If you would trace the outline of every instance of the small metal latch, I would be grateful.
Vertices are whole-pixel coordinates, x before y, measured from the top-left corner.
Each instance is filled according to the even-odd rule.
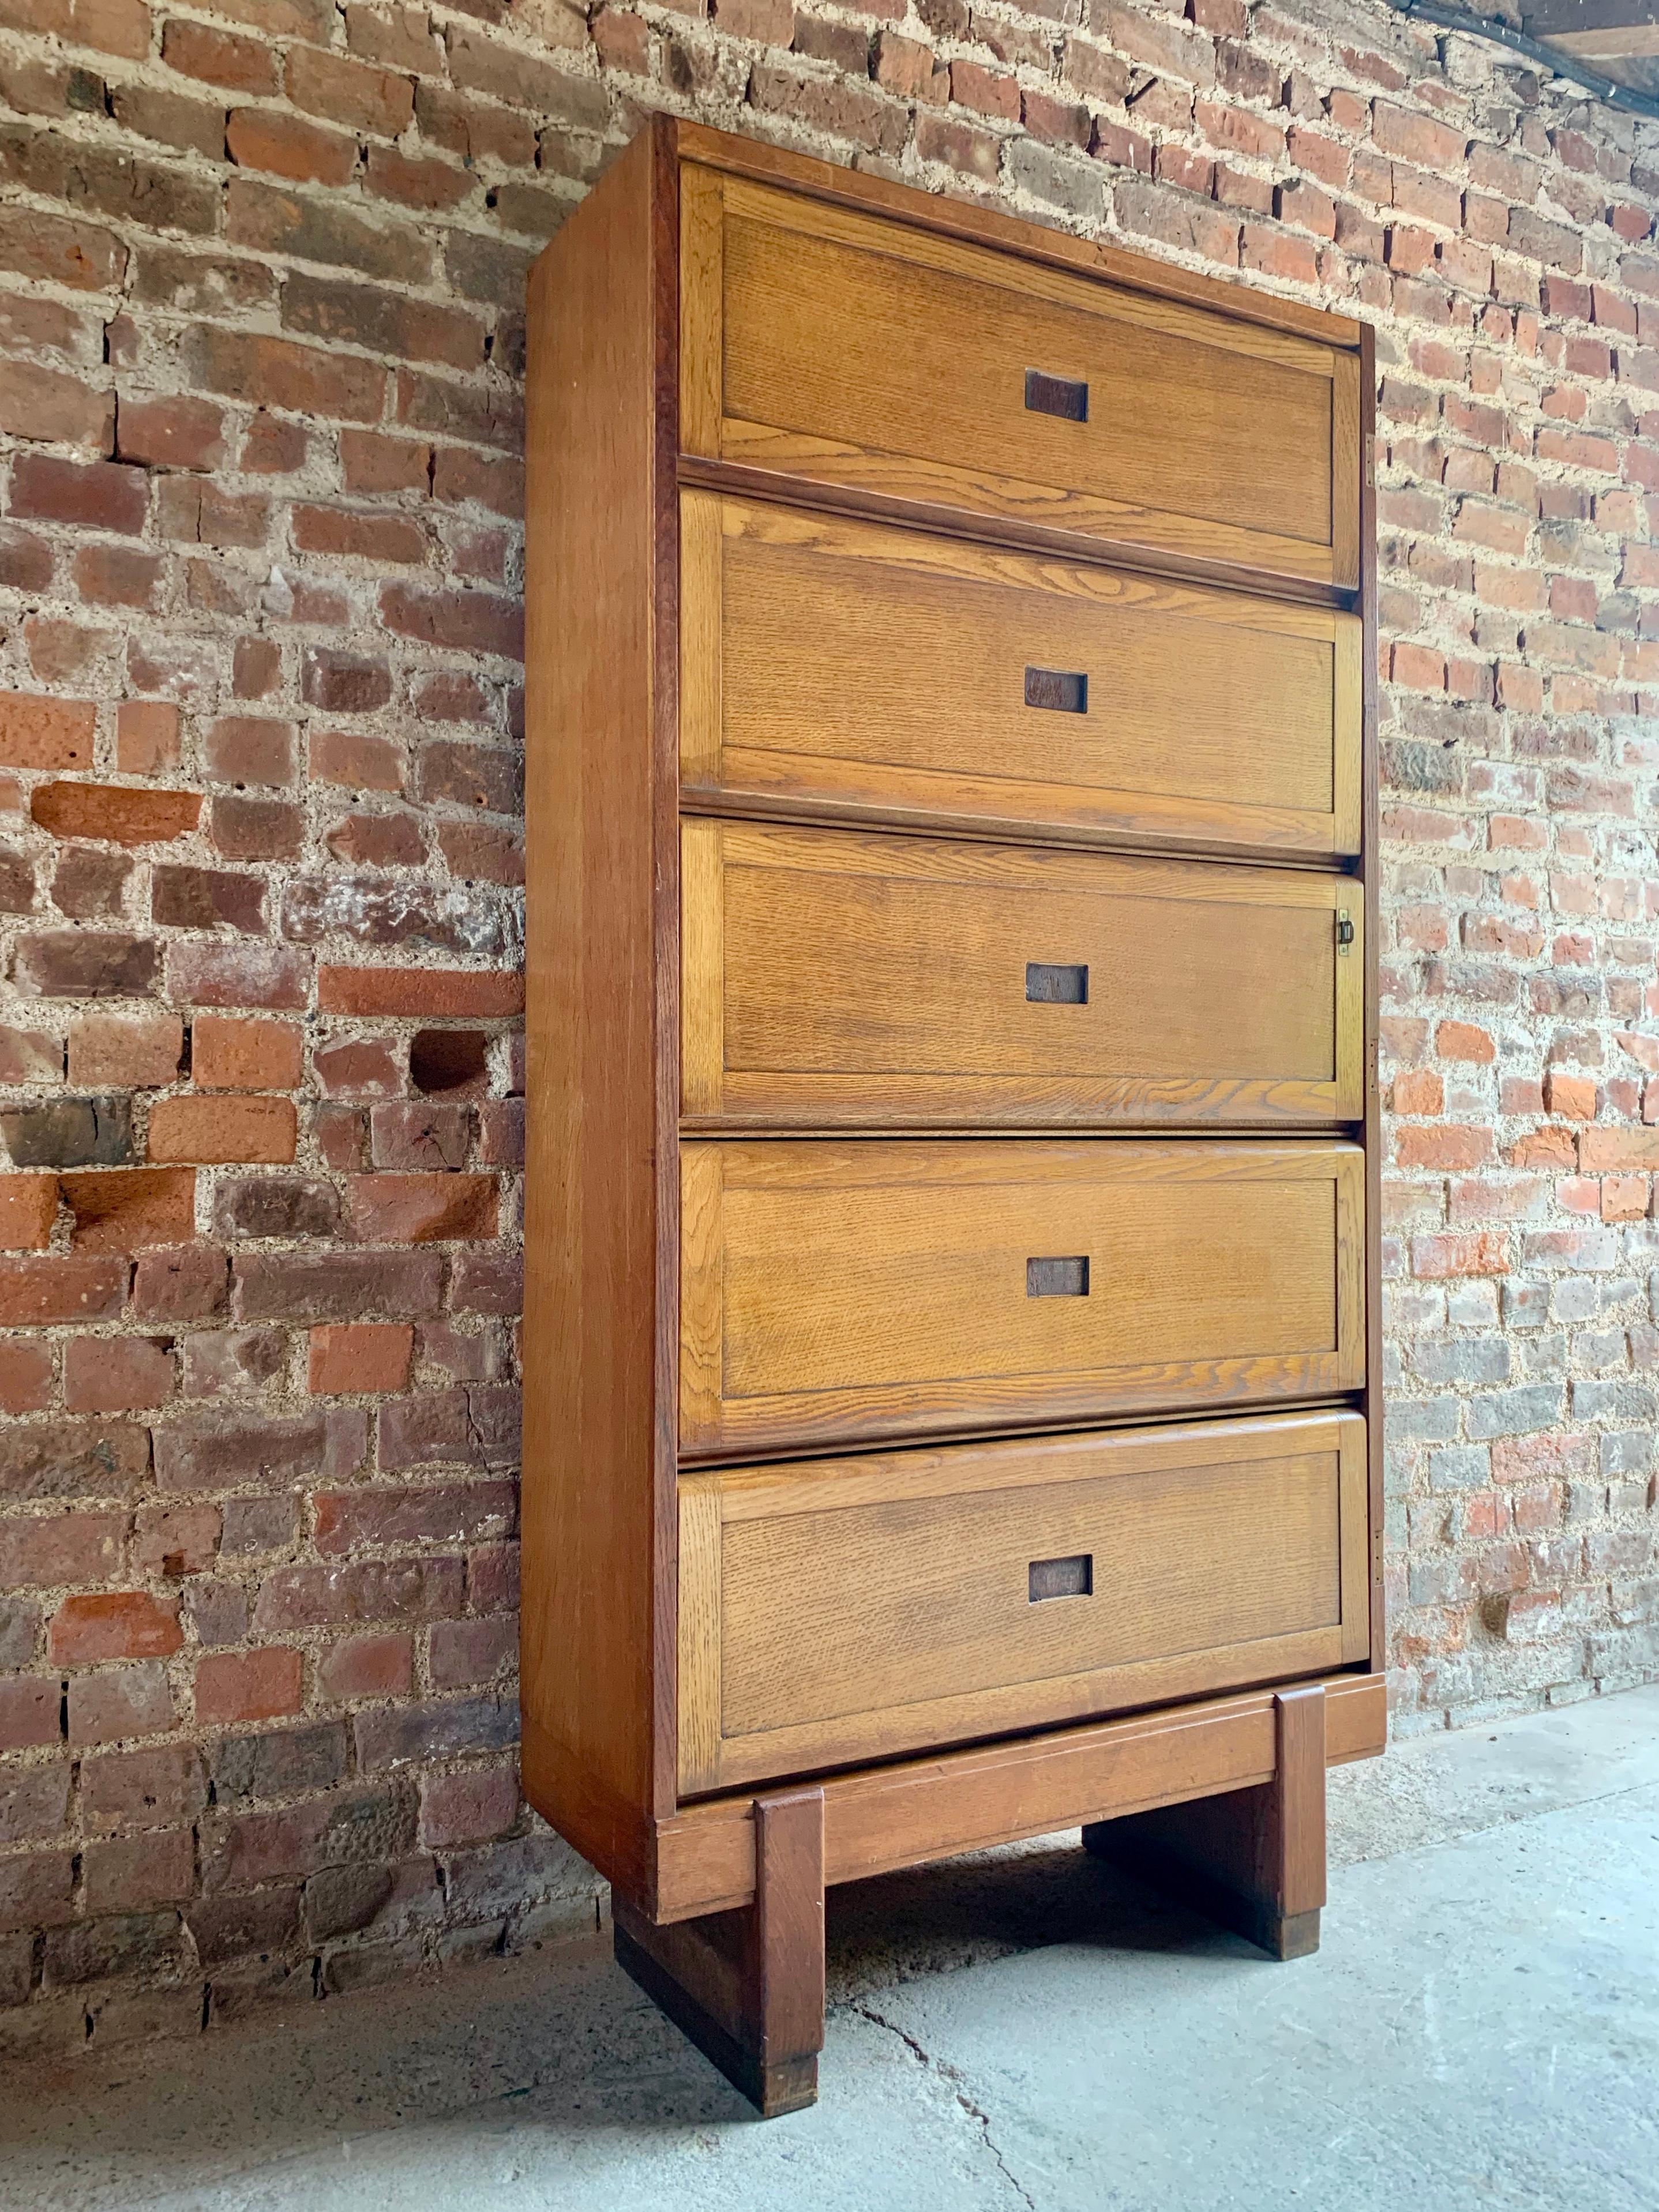
[[[1355,942],[1355,928],[1348,911],[1345,909],[1338,909],[1336,915],[1336,940],[1339,954],[1346,953]]]

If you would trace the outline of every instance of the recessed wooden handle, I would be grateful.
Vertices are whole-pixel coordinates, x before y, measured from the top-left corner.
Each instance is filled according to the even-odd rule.
[[[1030,368],[1025,374],[1024,404],[1028,410],[1045,413],[1065,420],[1083,422],[1088,419],[1088,384],[1085,381],[1066,379]]]
[[[1090,1261],[1087,1255],[1028,1257],[1026,1271],[1027,1297],[1088,1297],[1090,1287]]]
[[[1051,1599],[1092,1595],[1092,1554],[1083,1554],[1030,1561],[1029,1567],[1029,1601],[1035,1603]]]
[[[1088,712],[1088,678],[1086,673],[1027,666],[1024,672],[1024,696],[1027,708],[1082,714]]]
[[[1088,1003],[1088,965],[1028,963],[1025,970],[1025,998],[1030,1003],[1080,1005]]]

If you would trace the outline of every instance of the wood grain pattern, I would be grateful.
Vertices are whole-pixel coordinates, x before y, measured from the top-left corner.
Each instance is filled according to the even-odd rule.
[[[834,204],[882,213],[911,228],[964,240],[1157,298],[1188,302],[1228,318],[1301,334],[1333,347],[1353,347],[1369,326],[1341,315],[1268,293],[1251,290],[1232,277],[1207,277],[1100,240],[1082,238],[1029,218],[1011,216],[967,201],[891,183],[869,172],[853,170],[690,122],[677,125],[679,152],[685,161],[805,191]]]
[[[1365,1109],[1361,1137],[1366,1152],[1366,1224],[1364,1294],[1366,1302],[1368,1378],[1364,1401],[1370,1440],[1370,1490],[1372,1666],[1380,1671],[1386,1666],[1383,1546],[1385,1521],[1384,1425],[1386,1416],[1382,1347],[1382,1211],[1381,1170],[1383,1141],[1380,1071],[1380,981],[1376,947],[1379,944],[1381,843],[1379,794],[1377,559],[1376,515],[1376,388],[1375,332],[1369,325],[1362,331],[1360,392],[1361,419],[1360,475],[1361,614],[1364,626],[1363,740],[1363,889],[1368,940],[1375,950],[1365,963]]]
[[[1327,1670],[1382,1663],[1376,1193],[1374,346],[1356,324],[980,210],[659,118],[561,233],[532,287],[528,607],[530,1165],[527,1227],[524,1778],[527,1795],[647,1917],[756,1911],[756,1796],[728,1765],[725,1630],[738,1623],[729,1708],[751,1778],[791,1760],[884,1759],[824,1784],[824,1867],[834,1880],[1127,1809],[1260,1789],[1312,1756],[1265,1692],[1209,1698],[1203,1680],[1323,1680],[1333,1759],[1381,1747],[1382,1678]],[[1291,1454],[1268,1510],[1250,1518],[1218,1452],[1236,1420],[1188,1421],[1188,1483],[1131,1467],[1130,1420],[1349,1399],[1369,1417],[1370,1504],[1355,1503],[1358,1423],[1340,1411],[1260,1416],[1338,1428],[1335,1535],[1326,1457]],[[1127,1006],[1120,945],[1016,948],[1003,1028],[973,1001],[1011,924],[1146,901],[1162,883],[1226,883],[1237,956],[1227,989],[1204,967],[1214,897],[1163,899],[1182,919],[1132,947],[1144,1006]],[[1169,1650],[1147,1580],[1122,1593],[1096,1514],[1163,1480],[1143,1559],[1218,1558],[1186,1608],[1291,1605],[1285,1631]],[[892,1565],[906,1551],[984,1577],[1015,1530],[1025,1612],[972,1609],[968,1661],[946,1673]],[[1094,1043],[1044,1059],[1025,1021],[1081,1021],[1093,1042],[1171,1046],[1157,1111],[1239,1133],[1152,1141],[1100,1091]],[[1181,1073],[1206,994],[1206,1041],[1268,1051],[1364,1147],[1287,1137],[1279,1071]],[[1261,937],[1347,904],[1358,941],[1280,1016],[1272,993],[1306,957]],[[1066,1617],[1116,1590],[1115,1627],[1146,1648],[1034,1661],[1028,1623],[1066,1644]],[[804,1670],[779,1622],[791,1591],[856,1631]],[[1341,1626],[1336,1660],[1291,1647],[1316,1557]],[[1146,1695],[1206,1701],[1074,1726],[1140,1669]],[[779,1988],[807,1994],[813,1943],[790,1907]],[[1119,1472],[1056,1484],[1048,1455],[1077,1443]],[[896,1749],[990,1730],[1007,1741],[895,1760]],[[702,1784],[735,1793],[678,1810],[682,1751]],[[1251,1083],[1281,1091],[1260,1121],[1227,1121]],[[969,978],[956,1020],[940,1013],[940,965]],[[1249,1570],[1273,1545],[1300,1547],[1283,1576]],[[1024,991],[1030,965],[1089,983]],[[999,1479],[964,1486],[966,1458],[983,1452]],[[902,929],[885,905],[944,902]],[[845,1079],[838,1109],[805,1096]]]
[[[682,1681],[702,1723],[681,1737],[681,1790],[688,1793],[1211,1691],[1354,1661],[1368,1650],[1364,1429],[1358,1416],[1323,1414],[814,1462],[682,1480],[682,1601],[719,1626],[696,1647],[703,1682]],[[1084,1554],[1088,1595],[1033,1604],[1032,1562]],[[717,1546],[706,1534],[711,1505],[720,1523]],[[714,1710],[720,1725],[713,1743],[702,1716]]]
[[[1273,1778],[1277,1755],[1274,1692],[1266,1689],[858,1770],[825,1778],[825,1876],[830,1885],[1212,1794],[1254,1787]],[[664,1922],[745,1902],[755,1895],[752,1796],[741,1791],[689,1806],[655,1826],[654,1912]],[[1387,1688],[1380,1674],[1350,1673],[1324,1676],[1329,1764],[1374,1757],[1385,1747]]]
[[[908,1124],[1278,1127],[1354,1120],[1363,1109],[1363,917],[1348,878],[1327,874],[701,820],[683,825],[683,1112],[691,1124],[900,1127]],[[1337,914],[1349,915],[1356,941],[1339,953]],[[1045,963],[1070,987],[1044,991]]]
[[[1326,1895],[1327,1693],[1322,1685],[1312,1684],[1278,1692],[1273,1698],[1274,1764],[1271,1778],[1262,1784],[1083,1828],[1084,1844],[1189,1907],[1203,1911],[1281,1960],[1305,1956],[1319,1948],[1321,1909]]]
[[[724,176],[720,182],[725,227],[720,257],[722,412],[718,446],[686,450],[905,499],[954,506],[1352,588],[1358,572],[1341,569],[1332,484],[1352,459],[1337,451],[1333,350],[1303,338],[1100,284],[921,231],[907,231],[824,202]],[[1032,367],[1089,384],[1089,422],[1073,422],[1024,407],[1024,375]],[[705,291],[692,302],[696,327],[707,331],[711,313]]]
[[[659,1741],[653,1705],[673,1655],[662,1652],[661,1524],[665,1495],[661,1401],[673,1353],[659,1277],[659,1230],[666,1225],[672,1265],[676,1188],[669,1186],[666,1224],[647,1163],[657,1143],[664,963],[672,1008],[678,976],[675,945],[662,943],[653,884],[665,864],[672,886],[677,842],[664,854],[653,732],[660,684],[657,629],[659,358],[664,337],[652,205],[660,190],[661,140],[638,140],[538,264],[531,288],[528,449],[532,546],[527,558],[526,844],[531,872],[526,945],[529,1115],[526,1244],[523,1667],[527,1793],[592,1862],[624,1881],[641,1857],[643,1826],[658,1802]]]
[[[959,821],[974,828],[1037,826],[1080,842],[1121,839],[1322,859],[1359,849],[1360,626],[1353,617],[834,516],[687,491],[681,506],[685,585],[682,771],[689,792]],[[1026,670],[1033,665],[1087,675],[1088,708],[1063,720],[1026,704]]]
[[[823,1881],[823,1797],[819,1789],[760,1796],[751,1806],[753,1900],[744,1907],[657,1925],[623,1897],[613,1900],[616,1956],[619,1963],[767,2118],[801,2109],[817,2100],[817,2057],[823,2040],[824,1976]]]
[[[683,1145],[681,1453],[688,1460],[992,1427],[1046,1426],[1144,1413],[1317,1398],[1358,1388],[1364,1377],[1362,1153],[1343,1144],[1116,1140],[1093,1142],[699,1142]],[[1088,1298],[1030,1299],[1024,1290],[1027,1258],[1082,1246],[1091,1259]]]

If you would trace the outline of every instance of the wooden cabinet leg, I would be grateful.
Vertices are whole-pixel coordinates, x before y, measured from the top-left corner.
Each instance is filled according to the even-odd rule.
[[[1276,1769],[1270,1784],[1084,1827],[1084,1847],[1233,1929],[1279,1960],[1298,1958],[1317,1950],[1326,1886],[1326,1713],[1322,1686],[1280,1692],[1275,1699]]]
[[[754,1905],[658,1927],[613,1897],[614,1952],[620,1966],[767,2118],[815,2103],[824,2014],[823,1796],[819,1789],[762,1796],[755,1801],[757,1893]]]

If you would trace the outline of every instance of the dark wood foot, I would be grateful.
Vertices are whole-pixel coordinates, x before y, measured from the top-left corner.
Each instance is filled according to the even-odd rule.
[[[617,1961],[767,2118],[792,2112],[817,2101],[817,2054],[823,2046],[824,2008],[823,1799],[821,1789],[758,1798],[756,1802],[757,1893],[754,1905],[656,1927],[618,1896],[612,1899]]]
[[[1233,1930],[1279,1960],[1293,1960],[1317,1950],[1326,1887],[1325,1781],[1326,1778],[1325,1692],[1319,1686],[1281,1693],[1275,1699],[1276,1771],[1270,1784],[1084,1827],[1084,1847]]]

